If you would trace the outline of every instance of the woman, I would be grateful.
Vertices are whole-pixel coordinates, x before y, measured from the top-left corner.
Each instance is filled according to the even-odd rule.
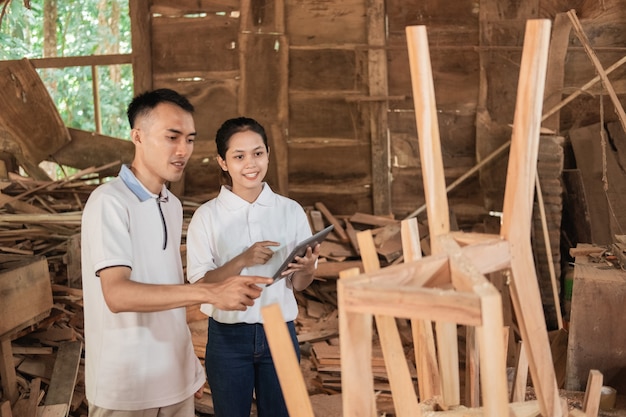
[[[217,161],[231,184],[222,186],[218,196],[199,207],[193,215],[187,234],[187,272],[189,281],[220,282],[230,275],[249,275],[272,276],[297,243],[312,235],[306,214],[297,202],[274,193],[264,180],[269,164],[269,146],[264,128],[253,119],[241,117],[225,121],[216,134]],[[288,417],[287,411],[262,324],[261,307],[278,302],[289,329],[299,359],[299,348],[293,321],[297,316],[298,310],[293,291],[302,291],[312,282],[319,251],[318,245],[301,257],[297,257],[282,274],[285,278],[265,287],[258,301],[244,311],[225,311],[206,304],[200,308],[210,316],[205,361],[208,382],[211,389],[216,417],[249,417],[254,395],[259,417]]]

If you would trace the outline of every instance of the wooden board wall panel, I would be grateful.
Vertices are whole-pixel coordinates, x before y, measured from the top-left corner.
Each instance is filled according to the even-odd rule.
[[[237,116],[237,97],[238,81],[235,79],[239,72],[231,71],[232,72],[209,73],[197,73],[201,80],[182,82],[173,77],[162,76],[155,79],[155,88],[172,88],[186,96],[195,107],[194,118],[197,134],[194,151],[185,170],[184,185],[182,189],[186,196],[205,195],[219,190],[220,171],[215,160],[216,155],[215,134],[222,122],[228,118]]]
[[[287,134],[288,136],[288,76],[289,46],[288,39],[285,35],[285,7],[283,1],[263,2],[245,0],[241,1],[241,19],[238,36],[239,42],[239,63],[241,74],[238,95],[238,114],[254,118],[264,126],[270,148],[270,164],[267,175],[266,181],[272,185],[274,190],[280,194],[288,196],[289,192]]]
[[[149,9],[149,0],[129,2],[129,12],[131,20],[132,56],[134,90],[135,95],[152,89],[153,83],[151,44],[151,15]]]
[[[363,141],[369,143],[369,137],[361,136],[361,129],[364,123],[360,118],[358,103],[350,103],[343,99],[320,99],[298,100],[290,99],[290,116],[289,125],[290,135],[292,139],[315,137],[343,138]]]
[[[241,60],[242,85],[239,97],[239,113],[255,118],[263,124],[272,121],[278,121],[279,112],[286,103],[284,97],[287,79],[286,69],[284,63],[288,48],[287,39],[281,35],[257,35],[253,33],[242,33],[240,37],[240,49],[243,53]],[[269,129],[269,125],[265,125],[266,131]],[[245,90],[245,94],[240,94]]]
[[[340,180],[351,181],[355,179],[370,179],[371,165],[371,153],[368,143],[353,141],[343,141],[339,143],[330,142],[323,146],[321,141],[305,143],[289,143],[289,177],[292,182],[306,182],[313,178],[322,183],[327,180]]]
[[[365,1],[360,0],[346,0],[339,2],[322,2],[318,0],[287,0],[285,13],[286,19],[286,31],[289,35],[291,45],[356,44],[367,45]]]
[[[309,49],[303,50],[291,49],[289,53],[289,87],[291,91],[306,90],[330,90],[351,92],[356,90],[365,93],[365,89],[358,88],[358,77],[361,71],[358,67],[357,51],[350,49]]]
[[[534,18],[538,17],[539,6],[540,0],[533,0],[522,2],[505,2],[494,0],[480,2],[480,17],[481,21],[495,20],[507,21],[528,18]]]
[[[151,12],[156,13],[187,14],[205,12],[217,13],[218,12],[229,12],[239,10],[240,0],[151,0]]]
[[[4,335],[20,329],[20,327],[32,319],[48,313],[52,307],[52,292],[47,260],[43,257],[36,257],[29,260],[8,265],[0,273],[0,294],[2,294],[2,303],[0,303],[0,335]]]
[[[206,14],[206,16],[198,15],[198,17],[171,17],[161,16],[152,18],[152,55],[154,76],[173,73],[184,72],[225,71],[234,70],[239,67],[237,43],[239,19],[229,16],[220,16],[212,14]],[[171,42],[171,39],[184,39],[184,45],[178,42]]]
[[[461,32],[468,27],[477,26],[478,14],[478,6],[476,2],[472,0],[460,0],[443,4],[437,0],[387,0],[388,19],[390,32],[397,31],[404,31],[404,27],[415,25],[425,25],[428,27],[438,27],[449,25],[456,27],[458,32]],[[461,42],[468,42],[467,38]]]

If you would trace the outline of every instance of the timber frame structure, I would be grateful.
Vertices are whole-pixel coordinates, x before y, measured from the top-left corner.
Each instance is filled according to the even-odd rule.
[[[364,264],[364,274],[357,269],[344,271],[338,283],[343,415],[372,417],[377,415],[371,364],[373,317],[382,347],[397,416],[410,417],[426,415],[445,409],[445,416],[467,415],[467,408],[460,407],[457,324],[476,329],[468,332],[468,374],[465,403],[479,414],[492,417],[541,415],[545,417],[563,417],[576,415],[597,416],[602,375],[595,372],[591,373],[583,411],[568,412],[566,401],[559,396],[530,243],[530,231],[543,93],[550,35],[550,21],[535,19],[527,22],[506,185],[504,212],[500,234],[450,233],[449,221],[426,31],[424,26],[407,27],[409,54],[430,231],[433,255],[422,258],[415,219],[406,219],[402,224],[404,263],[380,269],[371,234],[366,231],[357,235]],[[279,376],[290,413],[299,416],[313,416],[309,403],[303,399],[302,386],[294,382],[294,372],[298,374],[297,362],[283,349],[290,344],[281,342],[282,320],[279,307],[275,305],[263,308],[270,347],[273,351]],[[485,275],[505,270],[510,277],[511,295],[521,335],[523,349],[517,371],[518,377],[511,393],[507,392],[505,342],[501,295]],[[413,386],[394,318],[411,319],[419,390],[419,402]],[[526,376],[529,369],[538,400],[529,404],[524,402]],[[436,329],[437,350],[433,333],[433,321]]]

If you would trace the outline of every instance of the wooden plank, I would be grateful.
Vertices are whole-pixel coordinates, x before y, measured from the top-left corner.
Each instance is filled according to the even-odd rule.
[[[548,69],[546,81],[544,107],[548,109],[558,104],[561,100],[564,82],[565,66],[565,60],[569,44],[569,38],[571,29],[571,25],[566,13],[557,13],[555,17],[550,44],[550,49],[548,59]],[[560,120],[559,113],[555,113],[545,120],[543,126],[556,132],[560,132]]]
[[[525,350],[523,347],[523,341],[519,341],[517,347],[517,363],[515,369],[515,373],[510,397],[512,402],[521,402],[525,401],[526,393],[526,388],[528,384],[528,362]]]
[[[51,155],[51,160],[60,164],[73,167],[80,169],[85,169],[95,166],[101,166],[116,161],[127,164],[131,162],[134,155],[134,146],[131,141],[116,138],[96,133],[72,128],[68,128],[72,141]],[[114,176],[119,172],[120,166],[117,165],[99,173],[103,176]]]
[[[72,400],[83,349],[82,341],[73,341],[61,343],[58,349],[49,387],[46,395],[45,404],[47,406],[62,404],[67,406],[68,411]]]
[[[601,143],[598,137],[602,138],[604,129],[601,124],[597,123],[580,128],[570,130],[569,136],[578,169],[582,177],[583,188],[590,222],[591,234],[591,241],[580,243],[594,243],[600,245],[609,244],[613,241],[610,228],[610,215],[605,186],[606,174],[604,161],[611,157],[611,151],[604,152]]]
[[[436,105],[427,34],[424,26],[406,27],[407,41],[416,119],[416,125],[418,133],[420,154],[423,177],[432,252],[437,254],[438,250],[434,237],[450,232],[449,212],[443,167]]]
[[[11,409],[11,402],[7,400],[8,401],[3,401],[0,405],[0,417],[12,417],[13,415]]]
[[[549,342],[530,241],[530,233],[534,192],[534,184],[541,120],[541,110],[546,71],[550,32],[550,21],[540,19],[527,21],[520,71],[508,172],[507,173],[501,234],[511,245],[511,267],[513,274],[511,289],[512,299],[521,334],[525,344],[532,379],[543,415],[559,416],[563,414],[551,357]]]
[[[48,314],[52,307],[52,292],[47,260],[43,257],[35,257],[35,258],[20,262],[11,266],[8,270],[0,271],[0,292],[3,296],[0,305],[0,316],[2,320],[0,324],[0,336],[12,333],[20,330],[22,325],[29,322],[33,318]]]
[[[372,313],[364,313],[352,312],[343,307],[346,299],[344,282],[352,277],[359,275],[359,270],[354,268],[341,271],[340,278],[337,284],[337,294],[339,310],[339,324],[341,361],[343,415],[350,416],[377,417],[372,369],[370,365],[372,358],[372,330],[373,318]]]
[[[308,417],[314,417],[313,410],[308,395],[307,389],[286,323],[283,317],[279,304],[271,304],[261,309],[264,321],[263,325],[266,330],[266,334],[274,363],[288,411],[290,415]]]
[[[391,181],[388,128],[388,122],[387,115],[389,106],[387,101],[368,102],[371,137],[372,167],[372,189],[373,213],[379,215],[392,213],[391,204]],[[368,43],[370,47],[368,51],[368,83],[370,96],[388,96],[387,52],[385,48],[386,44],[386,25],[385,0],[369,0],[366,2],[367,8],[367,21]]]
[[[18,392],[16,375],[10,339],[6,338],[0,338],[0,377],[2,384],[3,395],[10,400],[11,403],[16,401],[18,398]]]
[[[129,2],[129,12],[131,20],[132,54],[134,90],[135,94],[151,90],[153,85],[152,72],[152,60],[151,15],[148,1],[138,1],[134,2]]]
[[[13,61],[6,61],[0,65],[0,89],[4,92],[0,97],[0,124],[8,135],[8,139],[18,147],[8,151],[15,154],[16,158],[21,158],[35,166],[69,142],[71,138],[44,84],[33,66],[28,59]]]
[[[416,121],[416,127],[418,132],[420,156],[430,236],[431,252],[435,254],[442,252],[437,237],[450,232],[449,208],[447,199],[435,96],[427,34],[425,26],[408,26],[406,30]],[[446,406],[460,405],[460,397],[457,336],[455,322],[436,321],[436,325],[439,365],[441,376],[443,401]]]
[[[576,11],[574,9],[570,9],[567,14],[570,19],[574,31],[594,66],[603,83],[603,87],[607,90],[609,96],[615,108],[615,111],[621,124],[623,130],[626,131],[626,114],[616,93],[604,69],[590,43],[583,29],[581,24],[576,15]]]
[[[396,414],[400,417],[417,417],[421,415],[411,376],[405,356],[398,329],[396,324],[395,317],[387,315],[375,314],[376,326],[384,357]],[[357,233],[357,237],[365,272],[369,273],[380,269],[378,258],[371,230],[367,230]]]
[[[323,202],[315,202],[315,208],[322,213],[325,218],[327,219],[330,224],[334,226],[333,232],[339,237],[340,241],[344,242],[348,242],[349,238],[344,229],[341,223],[330,211]]]
[[[586,417],[598,417],[601,395],[601,390],[603,382],[603,374],[597,370],[590,370],[583,401],[583,406],[582,408],[585,413]]]
[[[424,402],[433,398],[441,395],[441,381],[438,368],[432,322],[418,319],[413,319],[411,322],[412,336],[415,353],[415,359],[418,383],[419,397],[420,402]],[[412,262],[421,259],[422,255],[418,223],[416,218],[405,219],[401,223],[401,233],[404,262]]]
[[[260,3],[246,0],[241,2],[241,18],[238,37],[240,78],[238,101],[238,113],[255,119],[265,126],[270,146],[270,167],[267,181],[275,187],[277,192],[283,195],[289,196],[289,176],[287,135],[289,118],[288,93],[288,81],[289,41],[284,32],[284,1],[275,1],[260,8]]]
[[[581,391],[585,389],[585,385],[590,371],[595,369],[604,374],[606,379],[605,384],[612,386],[620,392],[626,391],[626,380],[616,371],[626,367],[626,357],[620,351],[626,344],[626,333],[615,330],[620,326],[621,319],[626,316],[626,272],[612,267],[605,268],[586,255],[582,254],[575,258],[574,277],[568,341],[565,389]],[[579,244],[577,248],[594,248],[587,244]]]

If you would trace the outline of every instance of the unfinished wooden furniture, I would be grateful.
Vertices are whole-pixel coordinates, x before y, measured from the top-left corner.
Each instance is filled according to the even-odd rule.
[[[542,102],[551,22],[544,20],[531,20],[527,24],[520,74],[505,196],[501,236],[450,233],[447,199],[426,30],[423,26],[407,28],[407,33],[420,152],[433,256],[338,281],[342,362],[342,389],[345,415],[372,416],[376,414],[365,390],[354,391],[356,387],[371,376],[367,369],[359,369],[359,364],[368,363],[367,351],[357,347],[372,343],[367,328],[371,327],[372,315],[378,314],[436,322],[439,373],[441,378],[441,398],[436,400],[445,410],[460,405],[456,324],[475,327],[478,345],[482,405],[486,416],[503,416],[509,414],[501,295],[483,274],[505,269],[511,272],[512,296],[541,412],[545,416],[563,416],[565,412],[559,399],[530,243],[531,217]],[[431,398],[420,398],[421,403]]]
[[[380,269],[369,237],[362,233],[357,235],[362,256],[364,273],[354,269],[343,271],[338,286],[343,414],[352,417],[377,417],[371,360],[374,317],[386,365],[396,414],[400,417],[431,416],[441,411],[446,416],[482,415],[491,417],[522,416],[564,417],[568,415],[566,403],[559,396],[531,247],[530,232],[542,103],[551,23],[545,20],[527,21],[507,175],[502,227],[499,235],[468,233],[451,233],[426,30],[421,26],[407,28],[410,62],[432,254],[421,259],[415,223],[402,222],[405,263]],[[510,278],[511,296],[522,340],[521,364],[511,395],[507,388],[505,345],[501,294],[484,275],[503,270]],[[460,407],[457,325],[463,325],[475,330],[468,335],[470,371],[467,380],[471,409]],[[408,318],[412,322],[420,396],[418,400],[398,336],[395,318]],[[526,361],[537,397],[537,401],[511,403],[509,395],[516,400],[524,400]],[[597,415],[595,387],[588,406],[572,415]],[[264,316],[268,334],[281,325],[280,318]],[[285,394],[294,377],[288,372],[278,372]],[[306,403],[308,399],[301,397],[288,399],[294,404]],[[297,363],[291,362],[292,374],[298,372]]]

